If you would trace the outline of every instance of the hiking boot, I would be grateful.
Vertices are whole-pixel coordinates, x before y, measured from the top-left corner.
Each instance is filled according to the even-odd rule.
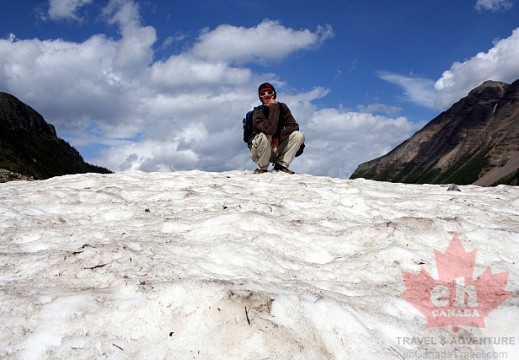
[[[290,170],[286,167],[283,166],[276,163],[274,167],[275,172],[276,171],[280,171],[289,174],[295,174],[295,172],[291,170]]]
[[[256,168],[253,172],[253,174],[262,174],[267,172],[267,169],[263,170],[263,169]]]

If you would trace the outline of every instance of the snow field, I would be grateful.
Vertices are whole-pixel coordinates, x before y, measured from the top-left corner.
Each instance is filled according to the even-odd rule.
[[[461,328],[460,336],[519,336],[517,296],[519,225],[519,188],[504,186],[493,188],[461,186],[461,192],[449,192],[446,187],[431,185],[408,185],[271,173],[254,176],[246,172],[211,173],[192,171],[172,173],[128,173],[105,175],[94,174],[65,176],[44,181],[0,183],[0,319],[4,331],[0,332],[0,358],[38,359],[147,358],[346,359],[400,359],[410,345],[398,344],[397,337],[428,336],[453,336],[450,328],[425,329],[426,319],[399,295],[405,290],[401,271],[417,272],[423,267],[433,276],[437,276],[433,249],[444,251],[456,232],[468,251],[478,249],[475,277],[489,265],[494,273],[509,271],[508,290],[514,295],[486,318],[487,329]],[[511,347],[494,348],[514,353]]]

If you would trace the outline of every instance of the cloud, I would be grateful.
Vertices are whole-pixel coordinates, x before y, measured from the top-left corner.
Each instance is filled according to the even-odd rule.
[[[91,3],[93,0],[49,0],[49,4],[48,15],[49,19],[56,21],[61,19],[68,20],[81,21],[80,17],[77,13],[81,7]]]
[[[378,72],[380,78],[401,87],[404,91],[404,100],[426,107],[434,109],[445,110],[464,97],[473,89],[488,80],[499,81],[510,83],[519,78],[519,28],[515,28],[510,37],[495,42],[493,47],[486,52],[480,52],[473,57],[463,62],[454,62],[449,70],[444,71],[441,77],[435,81],[431,79],[409,75],[403,75],[385,71]]]
[[[404,117],[398,117],[394,118],[366,113],[346,111],[342,109],[328,108],[314,111],[306,122],[305,127],[307,134],[308,151],[304,159],[306,170],[311,173],[318,173],[326,168],[326,175],[337,177],[349,176],[361,162],[367,161],[385,154],[416,132],[423,124],[412,123]]]
[[[231,63],[245,63],[249,62],[258,63],[275,60],[281,60],[294,51],[315,48],[334,35],[331,26],[319,26],[315,32],[306,29],[296,30],[282,26],[278,21],[265,20],[257,26],[250,28],[238,27],[230,25],[221,25],[211,31],[206,31],[199,36],[198,41],[191,53],[202,58]]]
[[[127,141],[119,146],[106,149],[102,154],[102,164],[116,170],[170,171],[189,169],[203,169],[213,171],[237,169],[252,169],[254,165],[249,158],[247,147],[241,140],[241,120],[248,108],[242,107],[236,108],[230,107],[228,103],[237,104],[255,103],[251,96],[247,95],[258,81],[235,88],[224,96],[212,96],[209,91],[203,95],[190,94],[166,96],[162,95],[147,100],[142,112],[148,114],[149,123],[145,127],[149,128],[144,141]],[[296,171],[344,178],[350,175],[359,163],[383,155],[418,130],[421,125],[412,123],[404,117],[395,118],[331,108],[318,110],[311,102],[325,95],[328,91],[319,87],[305,93],[287,94],[280,100],[288,104],[307,137],[305,155],[294,162],[293,167]]]
[[[149,84],[160,89],[165,92],[180,90],[185,91],[186,88],[195,88],[205,85],[219,84],[217,86],[234,86],[239,84],[243,84],[250,80],[252,74],[250,70],[245,68],[235,68],[223,62],[209,62],[190,57],[191,56],[183,54],[178,56],[171,56],[167,61],[154,63],[150,70],[149,79]]]
[[[372,104],[366,105],[367,106],[361,105],[357,106],[357,110],[362,113],[379,113],[387,115],[393,115],[401,111],[403,109],[402,108],[394,106],[390,106],[385,104],[375,103],[376,104]]]
[[[519,79],[519,28],[516,28],[510,37],[496,42],[492,48],[486,52],[480,52],[475,56],[463,62],[454,62],[450,69],[446,71],[442,74],[441,78],[437,80],[434,86],[438,94],[435,104],[437,108],[446,108],[450,106],[461,98],[467,95],[469,91],[478,86],[485,81],[489,80],[500,81],[509,83]]]
[[[135,71],[142,73],[151,62],[153,58],[153,51],[152,46],[156,40],[156,31],[152,26],[142,27],[141,25],[138,5],[132,1],[120,0],[111,0],[109,4],[103,10],[103,15],[108,18],[108,24],[115,24],[119,26],[122,38],[117,45],[117,53],[113,61],[113,65],[119,70],[126,71],[133,76],[136,76]]]
[[[213,171],[253,168],[246,145],[242,141],[242,118],[249,109],[258,104],[257,85],[264,81],[273,82],[278,90],[280,100],[287,103],[306,134],[308,147],[304,156],[294,163],[295,170],[321,175],[348,176],[358,163],[380,155],[407,137],[416,127],[404,118],[394,118],[364,113],[351,113],[342,109],[318,109],[313,102],[327,95],[330,89],[317,86],[302,92],[293,90],[274,74],[259,74],[243,64],[247,62],[280,60],[296,51],[314,49],[333,34],[330,27],[320,27],[314,32],[287,28],[274,21],[266,20],[254,27],[242,28],[225,25],[204,32],[191,48],[163,60],[154,60],[155,28],[142,25],[138,5],[134,1],[112,0],[102,11],[106,22],[118,27],[120,37],[116,39],[97,34],[82,42],[73,42],[61,40],[18,39],[13,35],[0,40],[0,86],[35,108],[73,145],[90,150],[95,147],[100,149],[96,158],[87,160],[117,171],[136,169],[146,171],[167,171],[193,169]],[[253,47],[260,43],[257,37],[265,36],[265,32],[270,32],[274,39],[272,49],[265,53]],[[238,44],[235,51],[227,54],[225,47],[232,42]],[[235,38],[226,39],[232,32]]]
[[[402,75],[386,71],[384,72],[379,72],[379,77],[384,80],[399,86],[403,89],[407,100],[419,105],[427,107],[433,107],[436,96],[434,89],[434,81],[432,80],[421,77]]]
[[[81,43],[68,42],[61,40],[17,40],[13,38],[0,41],[0,60],[3,65],[0,69],[0,79],[2,87],[22,96],[49,115],[48,120],[54,122],[59,128],[72,129],[84,121],[98,121],[110,117],[116,122],[119,113],[124,117],[124,105],[120,103],[122,98],[127,95],[127,89],[121,76],[113,69],[112,60],[117,53],[117,43],[98,34]],[[94,108],[91,104],[98,104]]]
[[[504,10],[508,10],[512,8],[513,4],[510,0],[477,0],[477,1],[475,5],[475,9],[480,12],[484,10],[497,11]]]
[[[173,36],[168,36],[163,42],[161,47],[163,50],[169,48],[172,44],[176,42],[180,42],[187,38],[187,34],[181,33],[182,32],[178,32]]]

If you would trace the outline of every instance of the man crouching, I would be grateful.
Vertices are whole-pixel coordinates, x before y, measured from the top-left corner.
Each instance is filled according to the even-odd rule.
[[[274,163],[274,171],[280,171],[289,174],[295,174],[289,167],[295,157],[300,155],[304,147],[305,135],[299,131],[299,126],[292,115],[290,110],[287,105],[276,100],[276,91],[272,84],[268,83],[262,83],[258,89],[258,94],[263,106],[256,109],[253,114],[253,131],[249,146],[251,153],[251,158],[258,166],[253,173],[258,174],[267,172],[269,163]]]

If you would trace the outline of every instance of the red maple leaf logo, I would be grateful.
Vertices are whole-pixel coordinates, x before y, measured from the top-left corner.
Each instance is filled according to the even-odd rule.
[[[458,332],[460,326],[468,326],[486,328],[484,318],[512,295],[505,290],[508,277],[508,272],[493,275],[489,267],[476,279],[472,280],[477,250],[467,253],[456,234],[453,239],[444,254],[434,249],[439,280],[433,279],[429,273],[423,269],[417,274],[402,272],[406,290],[401,296],[407,300],[427,318],[426,328],[448,326],[453,326],[454,332]]]

